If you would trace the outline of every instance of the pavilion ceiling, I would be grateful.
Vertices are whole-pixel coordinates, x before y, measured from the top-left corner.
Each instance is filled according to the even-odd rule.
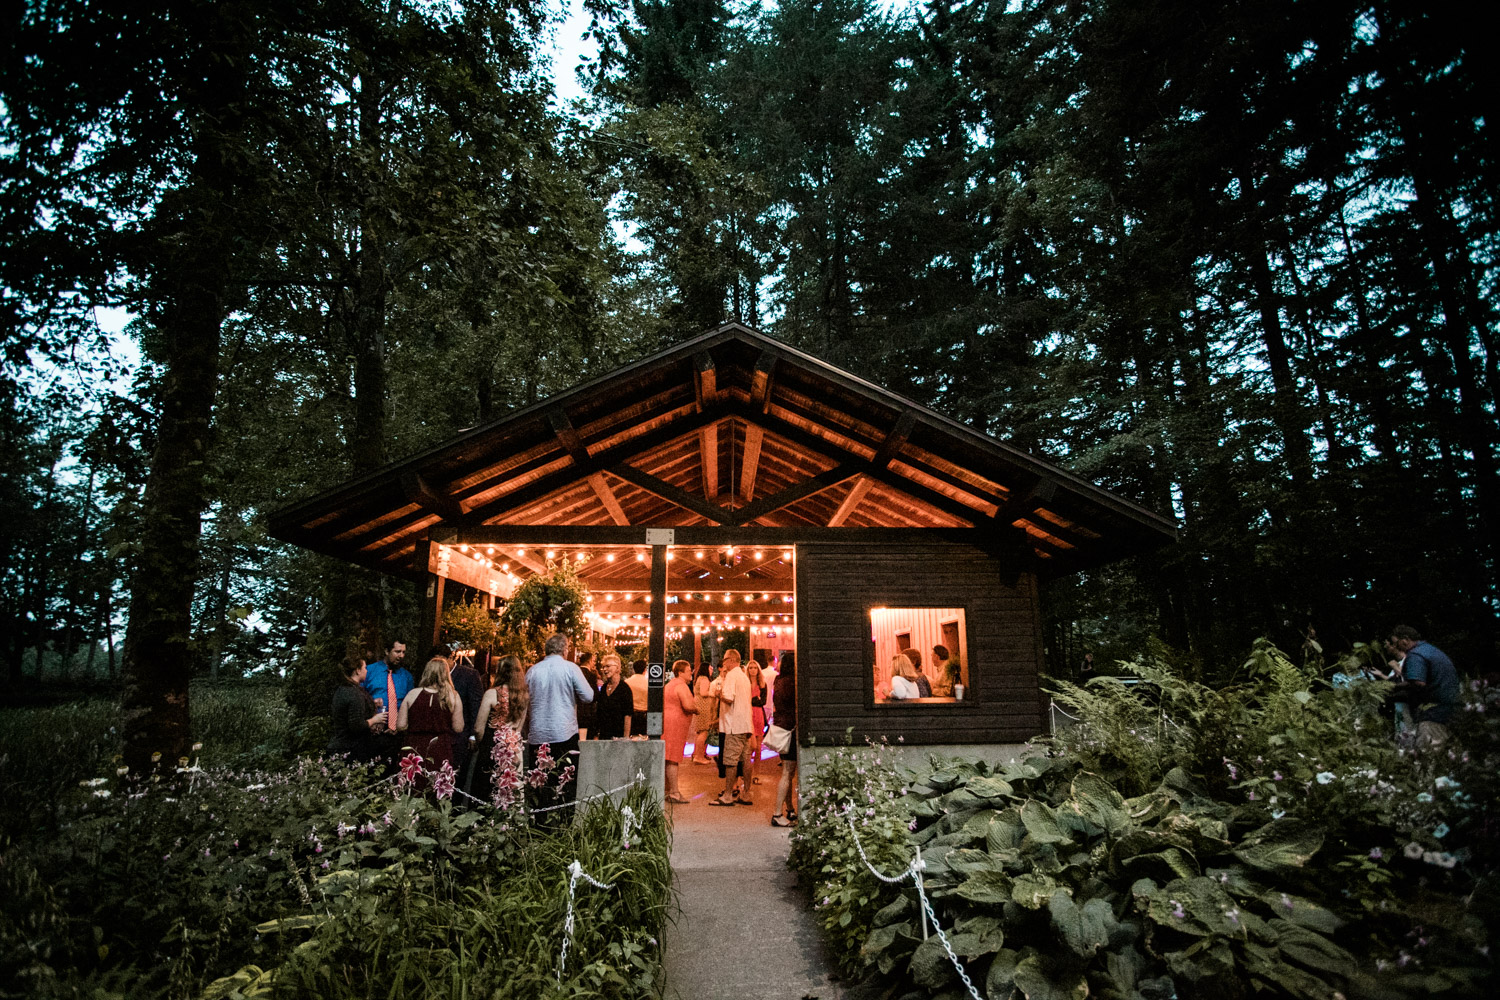
[[[1072,571],[1165,543],[1175,537],[1174,523],[1034,457],[734,323],[475,430],[438,447],[280,511],[272,520],[273,535],[383,572],[416,575],[419,544],[434,535],[511,526],[573,528],[722,527],[748,544],[757,538],[844,529],[977,529],[1025,542],[1045,574]]]

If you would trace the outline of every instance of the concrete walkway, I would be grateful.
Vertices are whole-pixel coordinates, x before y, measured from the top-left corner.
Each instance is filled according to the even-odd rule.
[[[771,827],[770,816],[780,771],[776,757],[760,763],[763,785],[751,785],[755,806],[719,807],[709,804],[722,786],[715,766],[681,764],[682,792],[693,799],[689,804],[669,805],[673,825],[672,862],[679,910],[665,937],[665,1000],[867,1000],[877,993],[833,979],[836,966],[825,953],[819,928],[793,875],[786,867],[789,830]]]

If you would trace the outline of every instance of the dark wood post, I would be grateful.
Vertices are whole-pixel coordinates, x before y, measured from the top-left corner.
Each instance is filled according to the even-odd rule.
[[[667,551],[666,545],[652,545],[651,569],[650,630],[648,645],[648,688],[647,733],[652,739],[662,739],[664,698],[663,693],[667,666],[665,662],[666,630]]]

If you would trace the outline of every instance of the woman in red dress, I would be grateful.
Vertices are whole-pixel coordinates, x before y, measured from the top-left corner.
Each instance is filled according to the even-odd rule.
[[[461,701],[450,681],[448,660],[436,657],[427,663],[418,687],[412,689],[400,704],[398,727],[406,731],[406,744],[422,756],[425,770],[437,770],[445,760],[451,768],[456,736],[463,732],[464,724]]]
[[[698,705],[687,676],[691,666],[687,660],[676,660],[672,668],[673,676],[663,692],[664,717],[663,722],[663,740],[665,747],[666,766],[665,779],[667,801],[681,803],[691,801],[680,792],[680,767]]]

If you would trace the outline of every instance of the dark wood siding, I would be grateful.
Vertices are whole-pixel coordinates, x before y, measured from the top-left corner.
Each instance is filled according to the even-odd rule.
[[[910,745],[1023,742],[1043,732],[1038,685],[1040,650],[1038,595],[1033,572],[976,546],[935,541],[886,545],[810,544],[797,546],[797,649],[799,680],[799,738],[821,744],[842,742],[849,726],[856,742],[883,737]],[[869,607],[939,606],[965,608],[970,684],[963,703],[925,706],[876,706],[868,657]]]

